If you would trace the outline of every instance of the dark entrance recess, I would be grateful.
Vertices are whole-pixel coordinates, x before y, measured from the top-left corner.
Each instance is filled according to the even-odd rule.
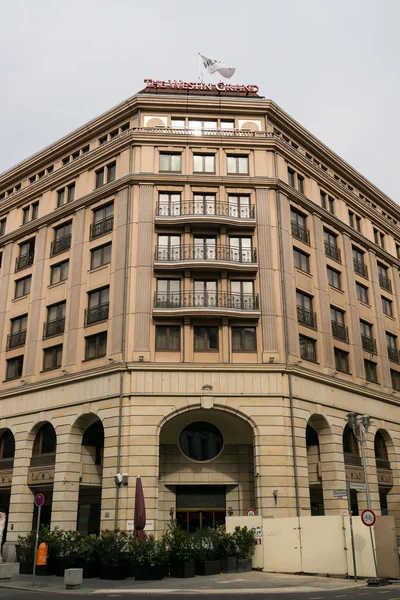
[[[195,485],[191,486],[176,486],[176,518],[181,527],[189,532],[206,527],[215,527],[225,524],[226,508],[226,491],[225,486],[203,485]]]

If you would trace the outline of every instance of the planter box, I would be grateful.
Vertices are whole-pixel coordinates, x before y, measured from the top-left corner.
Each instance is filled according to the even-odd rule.
[[[210,575],[220,574],[220,560],[200,561],[196,560],[195,565],[195,574],[203,576]]]
[[[100,579],[109,580],[122,580],[126,579],[126,565],[109,565],[101,564],[99,573]]]
[[[252,560],[251,558],[249,559],[238,559],[238,565],[237,572],[244,572],[251,571],[252,569]]]
[[[33,561],[22,561],[18,564],[20,565],[19,572],[20,574],[31,575],[33,574]]]
[[[150,580],[160,580],[164,578],[167,574],[168,570],[166,565],[162,565],[154,566],[146,565],[144,566],[136,565],[135,572],[135,580],[139,581]]]
[[[170,573],[172,577],[177,578],[188,578],[195,577],[196,572],[195,565],[195,560],[187,560],[185,561],[171,561],[170,566]]]
[[[236,573],[238,570],[238,559],[235,557],[230,557],[222,559],[221,560],[221,572],[224,573]]]

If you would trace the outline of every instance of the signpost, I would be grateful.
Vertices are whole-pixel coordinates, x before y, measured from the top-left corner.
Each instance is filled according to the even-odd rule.
[[[35,585],[36,571],[36,557],[38,545],[40,525],[41,513],[41,509],[45,501],[45,498],[43,494],[40,493],[35,496],[34,502],[38,509],[37,522],[36,533],[34,553],[33,562],[33,577],[32,584]]]
[[[257,513],[255,509],[251,508],[250,508],[246,510],[246,516],[257,516]]]
[[[362,511],[361,515],[361,519],[364,525],[371,527],[375,524],[376,520],[376,516],[373,510],[369,509],[366,509]]]

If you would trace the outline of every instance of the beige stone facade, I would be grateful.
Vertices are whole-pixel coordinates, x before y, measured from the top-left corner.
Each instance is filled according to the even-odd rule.
[[[347,510],[347,500],[335,498],[332,491],[346,486],[346,478],[363,482],[359,444],[345,429],[348,411],[371,415],[373,422],[367,436],[366,456],[373,509],[396,515],[399,524],[400,353],[397,347],[400,313],[400,212],[398,206],[268,99],[236,93],[178,93],[168,88],[141,92],[0,176],[0,365],[1,379],[0,508],[8,513],[6,550],[11,557],[17,536],[32,529],[34,493],[46,494],[45,518],[53,527],[78,528],[84,533],[118,525],[124,529],[133,517],[135,476],[142,476],[148,519],[159,533],[173,515],[207,524],[228,514],[241,515],[251,506],[264,516],[337,514]],[[190,459],[183,450],[181,432],[193,423],[207,423],[218,429],[224,441],[213,459]],[[366,506],[365,493],[352,493],[354,511]],[[129,475],[119,486],[114,479],[117,473]]]

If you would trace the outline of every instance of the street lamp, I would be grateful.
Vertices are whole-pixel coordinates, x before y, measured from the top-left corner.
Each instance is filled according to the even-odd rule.
[[[371,419],[369,415],[358,415],[352,412],[347,415],[348,424],[354,432],[356,438],[360,443],[361,447],[362,465],[364,474],[364,478],[366,489],[367,508],[371,508],[370,496],[369,489],[365,457],[365,452],[364,445],[366,441],[366,437],[365,435],[368,431],[370,427],[371,423]]]

